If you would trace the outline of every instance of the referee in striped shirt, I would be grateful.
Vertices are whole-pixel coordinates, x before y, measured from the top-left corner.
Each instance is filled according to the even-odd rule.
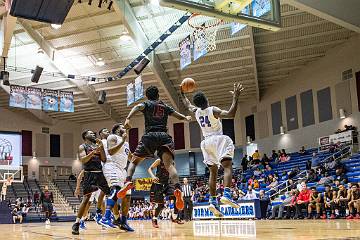
[[[185,221],[190,221],[192,217],[193,201],[192,203],[193,190],[191,186],[188,182],[188,179],[184,177],[183,182],[184,183],[181,187],[182,191],[184,195],[184,203],[185,203],[183,212],[184,214],[183,216]]]

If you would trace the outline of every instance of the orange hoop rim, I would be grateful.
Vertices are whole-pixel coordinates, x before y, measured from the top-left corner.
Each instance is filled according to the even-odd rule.
[[[217,19],[219,20],[215,23],[208,26],[195,26],[195,25],[191,23],[191,19],[195,18],[196,17],[203,16],[198,13],[193,13],[188,20],[188,25],[192,28],[198,30],[204,30],[216,27],[223,23],[223,20],[221,19]]]

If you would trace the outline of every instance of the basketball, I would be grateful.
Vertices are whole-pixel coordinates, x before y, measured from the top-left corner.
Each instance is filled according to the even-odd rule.
[[[182,92],[187,93],[193,92],[195,90],[196,86],[196,85],[195,81],[191,78],[186,78],[182,81],[181,86],[181,88]]]

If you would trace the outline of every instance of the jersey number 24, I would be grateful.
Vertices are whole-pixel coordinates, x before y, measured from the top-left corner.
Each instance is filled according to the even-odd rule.
[[[200,116],[199,118],[201,126],[202,127],[207,127],[205,126],[210,127],[211,127],[211,124],[209,120],[208,116]]]

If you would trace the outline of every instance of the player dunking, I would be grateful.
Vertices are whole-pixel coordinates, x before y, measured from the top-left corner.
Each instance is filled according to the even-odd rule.
[[[157,150],[157,154],[163,162],[165,167],[169,173],[170,178],[175,187],[174,195],[176,198],[176,206],[180,211],[185,206],[180,188],[179,179],[176,169],[173,164],[174,158],[174,143],[171,136],[167,132],[167,124],[168,116],[172,116],[180,120],[184,120],[191,121],[191,117],[179,113],[159,99],[159,92],[158,88],[154,86],[151,86],[146,89],[146,96],[148,100],[135,106],[130,112],[125,123],[125,128],[129,129],[131,127],[130,120],[136,113],[141,112],[143,113],[145,120],[145,133],[136,149],[133,157],[129,165],[127,173],[127,182],[122,190],[119,191],[119,197],[123,198],[130,185],[132,186],[131,180],[137,165],[148,157],[153,157]]]
[[[228,112],[217,107],[209,105],[208,100],[204,93],[200,91],[194,94],[193,99],[194,106],[192,105],[185,95],[186,94],[182,93],[184,105],[192,112],[195,113],[196,119],[200,126],[205,139],[201,143],[201,148],[204,158],[204,162],[208,167],[210,171],[209,184],[209,190],[211,196],[209,210],[213,212],[215,216],[222,217],[223,215],[220,210],[216,197],[216,181],[220,164],[224,169],[224,194],[220,201],[225,204],[228,204],[236,208],[240,207],[233,201],[230,188],[232,179],[232,161],[234,154],[234,145],[230,137],[223,134],[221,118],[234,118],[237,110],[238,99],[243,88],[241,84],[234,84],[234,88],[232,104]]]
[[[156,159],[153,163],[148,169],[148,174],[152,177],[153,181],[150,191],[150,202],[157,205],[154,216],[152,220],[152,224],[154,228],[159,228],[158,223],[158,218],[161,212],[164,208],[164,199],[166,195],[172,201],[174,201],[174,197],[173,195],[174,191],[174,187],[169,181],[169,173],[166,169],[161,159]],[[182,225],[184,223],[179,220],[177,220],[175,215],[176,214],[172,213],[172,221]],[[156,174],[154,175],[153,171],[156,167]]]
[[[102,170],[102,166],[101,162],[106,162],[106,157],[103,144],[102,144],[101,140],[97,139],[94,132],[90,130],[86,130],[82,133],[82,137],[85,142],[79,146],[79,158],[83,165],[84,170],[83,191],[83,199],[80,205],[76,220],[72,227],[72,234],[79,235],[79,231],[80,221],[83,216],[90,198],[92,192],[96,191],[100,188],[107,196],[110,192],[110,189],[103,174]],[[100,203],[97,208],[101,208],[101,203]]]
[[[111,188],[111,193],[107,200],[107,208],[104,217],[99,223],[107,227],[114,227],[114,225],[119,225],[120,229],[127,231],[134,231],[127,223],[127,217],[129,209],[130,203],[130,196],[131,190],[128,191],[126,197],[122,199],[121,208],[121,219],[119,219],[117,204],[117,194],[119,190],[123,187],[127,175],[126,170],[127,163],[131,155],[128,142],[126,142],[126,131],[123,125],[119,123],[114,125],[112,129],[112,134],[108,136],[107,140],[108,152],[111,157],[107,159],[107,161],[104,165],[103,170],[105,177],[108,183]],[[114,214],[115,220],[112,224],[111,219],[111,211],[114,207]]]

